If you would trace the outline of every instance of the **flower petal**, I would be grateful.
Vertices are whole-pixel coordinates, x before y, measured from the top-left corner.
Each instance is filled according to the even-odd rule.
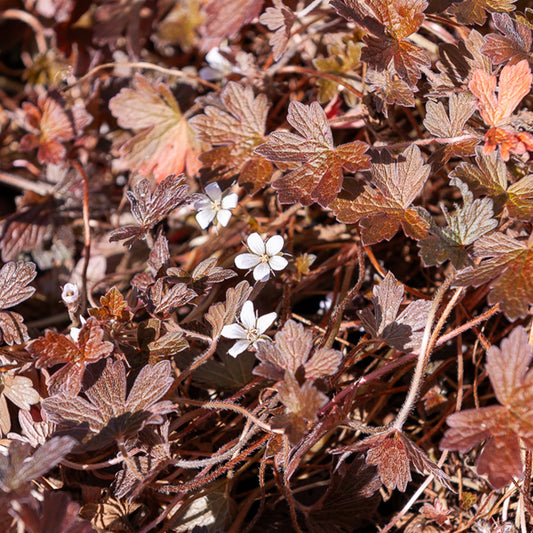
[[[195,217],[198,223],[202,229],[206,229],[215,217],[215,211],[209,208],[201,210],[197,213]]]
[[[262,256],[265,252],[265,244],[261,236],[257,233],[252,233],[247,240],[247,244],[250,251],[257,255]]]
[[[224,227],[226,227],[232,215],[231,211],[227,209],[221,209],[217,214],[216,218],[217,218],[218,223]]]
[[[223,327],[221,333],[221,335],[227,338],[234,339],[247,339],[247,332],[241,325],[237,324],[231,324]]]
[[[247,269],[252,268],[259,264],[260,260],[258,256],[254,254],[249,253],[245,253],[235,257],[235,266],[240,269]]]
[[[245,340],[238,340],[230,350],[228,350],[228,354],[232,356],[233,357],[235,357],[246,350],[247,350],[250,345],[249,341]]]
[[[275,255],[269,259],[269,265],[272,270],[280,271],[283,270],[288,264],[288,260],[283,257],[279,255]]]
[[[232,193],[227,195],[222,199],[221,203],[221,207],[224,209],[234,209],[238,204],[238,194],[234,193]]]
[[[249,300],[244,303],[242,307],[240,316],[241,322],[246,330],[252,329],[256,327],[256,318],[253,303]]]
[[[213,205],[213,203],[207,196],[202,194],[198,194],[196,200],[194,204],[194,208],[197,210],[201,210],[209,208],[211,209]]]
[[[273,323],[277,317],[277,313],[273,312],[262,316],[257,319],[257,323],[256,327],[259,333],[259,334],[263,334]]]
[[[266,251],[269,256],[273,256],[279,253],[282,249],[284,245],[284,240],[282,236],[278,235],[275,235],[268,239],[266,246]]]
[[[253,276],[256,281],[259,281],[268,279],[270,275],[270,268],[268,264],[266,263],[260,263],[254,268],[253,272]]]
[[[220,202],[220,201],[222,197],[222,193],[219,185],[215,182],[208,184],[205,188],[205,192],[210,199],[214,202]]]

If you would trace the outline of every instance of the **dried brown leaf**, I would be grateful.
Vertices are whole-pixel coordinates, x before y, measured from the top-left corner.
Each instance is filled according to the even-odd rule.
[[[259,22],[264,25],[270,30],[274,32],[269,41],[270,46],[271,44],[274,61],[278,61],[285,51],[290,35],[291,28],[296,19],[296,17],[292,10],[287,7],[281,0],[274,0],[274,7],[268,7],[264,13],[259,17]]]
[[[448,11],[454,15],[460,23],[469,24],[475,24],[482,25],[486,22],[487,12],[512,12],[515,8],[514,4],[516,0],[464,0],[461,2],[452,4]]]

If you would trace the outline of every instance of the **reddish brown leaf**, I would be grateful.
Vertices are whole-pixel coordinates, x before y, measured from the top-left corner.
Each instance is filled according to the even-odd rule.
[[[321,348],[313,353],[313,337],[311,332],[292,320],[288,320],[283,327],[275,336],[275,342],[267,341],[258,343],[256,356],[262,363],[254,370],[254,374],[278,381],[283,380],[286,370],[295,375],[301,367],[305,372],[305,378],[311,381],[334,374],[339,367],[342,357],[339,351],[326,348]]]
[[[441,449],[456,450],[466,453],[485,440],[485,444],[476,462],[478,474],[487,475],[490,483],[497,489],[503,488],[514,479],[522,479],[524,474],[521,453],[521,440],[530,448],[533,444],[533,396],[532,392],[533,374],[529,367],[533,354],[533,346],[529,345],[526,331],[521,327],[517,327],[502,341],[500,349],[492,345],[487,352],[487,368],[495,394],[501,406],[492,406],[462,411],[449,416],[447,420],[449,426],[440,445]]]
[[[156,314],[160,314],[166,316],[175,309],[184,305],[198,296],[196,292],[188,287],[185,283],[178,283],[169,285],[164,278],[160,278],[150,288],[149,293],[148,310]]]
[[[415,103],[413,91],[406,82],[399,78],[397,74],[389,68],[381,71],[371,69],[367,71],[368,92],[377,103],[377,110],[388,117],[388,107],[394,105],[400,105],[404,107],[414,107]]]
[[[425,165],[420,151],[416,145],[411,145],[395,160],[386,152],[381,152],[379,161],[374,162],[371,169],[373,187],[367,184],[353,200],[339,198],[330,206],[339,222],[354,223],[359,222],[362,232],[362,239],[365,244],[371,244],[384,240],[390,240],[397,232],[401,225],[406,235],[418,240],[426,237],[429,227],[427,219],[422,210],[410,206],[421,191],[428,177],[430,169],[429,165]]]
[[[200,32],[203,36],[202,49],[208,50],[219,44],[225,38],[230,38],[234,36],[238,33],[242,26],[249,23],[260,14],[264,0],[227,0],[222,3],[217,0],[208,0],[205,4],[204,11],[206,15],[206,19],[200,28]]]
[[[295,134],[288,131],[278,131],[270,134],[266,143],[256,148],[255,152],[272,161],[288,163],[300,163],[299,167],[273,183],[273,187],[278,191],[278,196],[281,203],[292,203],[299,202],[306,206],[316,202],[325,207],[335,200],[341,188],[343,180],[343,167],[351,172],[368,169],[370,165],[370,157],[364,154],[369,147],[366,143],[355,141],[335,147],[331,131],[326,114],[318,103],[314,102],[309,106],[294,101],[289,104],[287,120],[300,134]]]
[[[194,175],[200,167],[197,157],[202,150],[202,146],[197,140],[187,121],[183,116],[176,100],[169,88],[163,83],[152,83],[138,73],[133,80],[133,88],[124,88],[110,100],[109,107],[121,128],[133,130],[137,134],[120,147],[121,158],[128,169],[146,176],[153,174],[157,181],[161,181],[169,175],[186,171],[188,175]]]
[[[432,61],[425,52],[406,39],[418,30],[425,18],[424,13],[428,3],[424,0],[374,0],[370,2],[361,2],[357,0],[331,0],[331,4],[341,16],[353,21],[371,34],[364,37],[365,47],[360,58],[378,71],[386,70],[391,63],[397,74],[411,86],[415,85],[421,75],[420,67],[429,67]]]
[[[342,449],[334,450],[334,453],[352,453],[367,450],[366,461],[370,465],[376,465],[382,482],[390,490],[397,488],[403,493],[406,489],[411,479],[410,464],[420,473],[429,472],[444,485],[448,486],[448,476],[429,459],[423,450],[410,441],[402,432],[393,429],[367,438],[360,442]]]
[[[512,65],[529,58],[532,42],[532,37],[531,30],[527,27],[515,21],[506,13],[493,13],[492,17],[494,25],[503,35],[490,33],[484,37],[485,43],[481,49],[481,52],[490,58],[494,65],[507,62]]]
[[[151,180],[144,178],[138,181],[131,191],[126,192],[130,202],[132,214],[140,226],[127,226],[112,231],[109,238],[111,242],[126,239],[124,246],[130,246],[136,240],[142,237],[154,226],[167,216],[171,211],[190,200],[187,186],[183,175],[169,175],[154,188]]]
[[[99,321],[111,325],[116,322],[127,323],[131,321],[133,315],[128,309],[128,305],[120,292],[116,287],[112,287],[100,300],[101,307],[89,309],[89,314],[94,317]]]
[[[499,303],[502,311],[509,320],[513,321],[528,314],[528,305],[533,304],[533,244],[530,238],[530,243],[519,241],[500,232],[496,232],[490,235],[481,237],[474,244],[474,256],[482,259],[481,263],[473,267],[469,267],[459,273],[454,282],[455,286],[479,286],[489,282],[490,291],[487,299],[490,305]]]
[[[66,364],[51,376],[48,385],[50,394],[62,392],[75,396],[81,389],[82,381],[86,366],[108,356],[112,353],[114,346],[111,342],[103,341],[104,332],[95,318],[91,316],[79,331],[79,340],[75,343],[64,335],[51,331],[47,331],[44,337],[40,337],[32,342],[27,349],[37,360],[35,365],[39,368],[48,368],[64,362]]]
[[[74,397],[61,393],[45,399],[42,404],[51,421],[71,429],[88,427],[89,432],[85,444],[89,449],[104,447],[115,441],[122,442],[125,437],[135,435],[147,424],[164,422],[161,415],[173,409],[171,402],[157,402],[168,390],[173,382],[169,361],[162,361],[152,366],[144,366],[137,377],[127,398],[126,393],[127,388],[125,367],[122,361],[113,362],[108,359],[104,370],[95,383],[85,393],[87,401],[79,396]]]
[[[399,284],[393,274],[389,272],[378,287],[374,287],[372,300],[374,307],[373,312],[368,309],[364,309],[359,312],[364,329],[375,339],[383,341],[397,350],[408,351],[419,346],[422,336],[421,330],[425,327],[428,313],[431,306],[431,301],[421,300],[414,300],[399,314],[400,306],[403,300],[404,290],[403,285]]]
[[[237,177],[239,183],[254,192],[263,187],[272,175],[272,164],[254,153],[254,148],[264,141],[265,125],[269,107],[266,96],[260,93],[256,98],[251,87],[246,87],[235,82],[228,82],[218,97],[212,96],[206,100],[207,104],[202,115],[197,115],[191,119],[190,123],[201,141],[208,143],[215,147],[199,156],[204,166],[200,172],[207,181],[221,180],[229,182]]]
[[[52,163],[57,164],[63,161],[66,155],[66,149],[62,143],[73,140],[83,129],[87,125],[91,122],[92,118],[79,103],[67,110],[64,102],[60,95],[56,93],[42,94],[38,100],[38,107],[26,102],[21,105],[26,115],[25,128],[31,132],[25,135],[20,142],[20,150],[28,151],[38,148],[37,156],[40,163]]]
[[[461,2],[452,4],[448,11],[454,15],[460,23],[482,25],[486,22],[487,12],[512,12],[515,8],[514,4],[516,0],[464,0]]]

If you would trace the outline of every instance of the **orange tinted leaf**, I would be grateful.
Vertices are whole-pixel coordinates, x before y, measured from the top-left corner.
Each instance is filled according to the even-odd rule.
[[[163,83],[152,84],[142,75],[137,74],[133,81],[133,88],[124,88],[110,100],[109,107],[121,128],[134,130],[137,134],[120,147],[122,160],[130,170],[138,172],[144,176],[152,174],[159,182],[171,174],[181,173],[185,170],[189,175],[193,175],[199,168],[198,155],[201,151],[202,146],[197,140],[187,121],[182,115],[178,104],[169,88]]]
[[[128,309],[128,305],[120,292],[116,287],[113,287],[100,299],[101,307],[90,309],[89,314],[98,320],[104,322],[112,321],[119,322],[129,322],[133,315]]]
[[[299,202],[306,206],[316,202],[325,208],[337,197],[342,185],[344,168],[351,172],[368,169],[370,165],[370,157],[364,154],[369,147],[366,143],[355,141],[334,147],[333,138],[326,114],[318,103],[314,102],[309,106],[294,101],[289,104],[287,120],[297,130],[298,134],[287,131],[278,131],[271,133],[265,143],[256,148],[255,152],[263,156],[270,161],[292,163],[300,163],[299,167],[274,182],[273,186],[278,192],[280,203],[292,203]]]
[[[92,118],[83,108],[80,103],[67,110],[61,96],[56,93],[42,94],[38,100],[38,107],[26,102],[21,105],[26,114],[25,128],[32,132],[27,134],[21,139],[20,148],[23,152],[38,148],[37,156],[40,164],[49,163],[59,164],[65,159],[66,149],[62,143],[73,140],[83,128],[91,122]]]
[[[351,223],[359,222],[362,230],[362,239],[365,244],[371,244],[384,240],[390,240],[396,233],[401,225],[406,235],[419,240],[426,237],[430,225],[420,209],[410,207],[415,198],[421,191],[428,177],[430,169],[429,165],[425,165],[420,151],[416,145],[411,145],[394,161],[387,151],[380,154],[380,161],[374,162],[371,169],[372,175],[372,183],[376,186],[365,185],[361,193],[352,200],[338,199],[330,206],[340,222]]]
[[[254,153],[254,148],[264,141],[265,124],[268,111],[267,98],[262,93],[255,97],[251,87],[246,87],[235,82],[229,82],[222,91],[219,97],[207,97],[207,104],[202,115],[197,115],[191,119],[190,123],[197,133],[199,139],[215,147],[199,156],[204,165],[200,172],[207,181],[221,180],[230,181],[237,177],[239,184],[256,191],[263,187],[271,177],[272,165],[262,157]]]
[[[506,65],[501,72],[498,85],[498,93],[496,97],[496,77],[480,69],[476,69],[469,84],[469,89],[478,100],[478,109],[485,123],[490,126],[497,126],[510,117],[513,112],[522,99],[529,93],[533,77],[529,65],[525,59],[514,65]]]
[[[490,291],[488,297],[488,301],[491,305],[499,303],[502,311],[511,322],[528,314],[528,305],[533,303],[533,246],[525,242],[520,241],[499,232],[490,235],[481,237],[474,244],[474,255],[482,260],[480,264],[474,267],[470,267],[460,272],[454,282],[456,286],[467,286],[472,285],[476,287],[490,282]]]

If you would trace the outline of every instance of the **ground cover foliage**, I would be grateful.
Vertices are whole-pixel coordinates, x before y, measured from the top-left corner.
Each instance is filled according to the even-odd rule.
[[[523,0],[317,0],[313,1],[213,0],[0,0],[0,45],[0,530],[31,532],[321,532],[424,531],[525,532],[532,529],[533,389],[531,307],[533,303],[533,115],[531,110],[533,12]]]

